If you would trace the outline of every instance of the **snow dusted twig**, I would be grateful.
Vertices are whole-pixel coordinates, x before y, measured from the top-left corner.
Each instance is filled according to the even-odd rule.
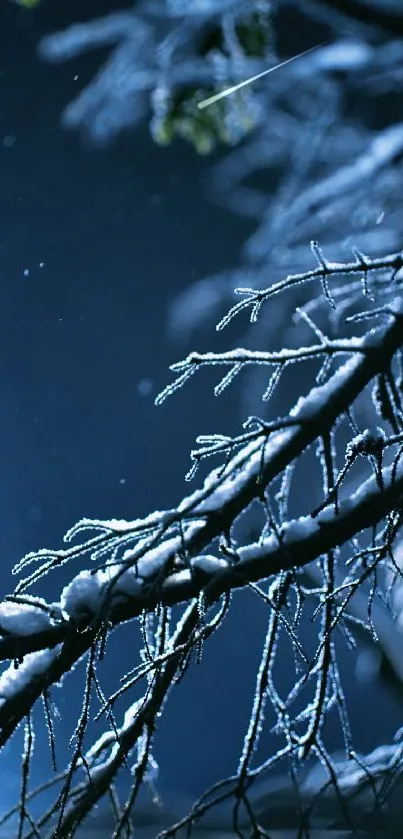
[[[403,252],[389,255],[383,258],[369,258],[355,251],[355,262],[341,263],[330,262],[325,259],[321,250],[316,242],[312,242],[311,247],[317,258],[319,263],[317,268],[297,274],[290,275],[283,280],[265,289],[259,290],[247,288],[235,288],[235,293],[244,296],[243,300],[231,308],[224,318],[217,324],[217,330],[224,328],[240,311],[251,306],[251,322],[256,321],[261,305],[265,300],[287,289],[295,288],[298,284],[320,279],[323,285],[329,277],[360,274],[365,279],[369,272],[379,270],[388,272],[388,291],[390,295],[390,284],[403,266]],[[354,290],[362,291],[363,283],[353,285]],[[333,298],[329,298],[326,285],[324,291],[329,302],[334,306]],[[336,294],[343,294],[343,284],[336,289]]]

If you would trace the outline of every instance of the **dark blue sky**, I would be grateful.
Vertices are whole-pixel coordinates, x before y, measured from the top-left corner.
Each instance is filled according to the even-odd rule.
[[[188,465],[188,450],[196,434],[204,429],[192,399],[178,397],[181,409],[179,424],[173,402],[154,409],[153,398],[169,379],[168,363],[176,360],[183,349],[169,346],[165,330],[167,308],[172,296],[207,273],[233,263],[244,237],[245,222],[206,203],[201,183],[209,165],[182,142],[163,150],[152,143],[146,126],[118,140],[104,151],[89,149],[77,134],[68,134],[59,127],[60,112],[78,89],[73,77],[89,78],[100,62],[99,54],[54,68],[39,61],[34,52],[40,36],[68,19],[75,20],[75,4],[57,18],[50,1],[32,16],[7,3],[0,22],[1,172],[0,224],[1,342],[3,373],[2,420],[10,470],[4,486],[10,505],[10,538],[14,556],[57,536],[81,513],[129,515],[171,502],[182,489],[182,479]],[[137,388],[142,379],[152,379],[154,391],[143,397]],[[95,12],[96,4],[88,4],[89,18]]]
[[[60,546],[62,534],[80,517],[133,517],[177,503],[189,488],[183,478],[190,465],[189,452],[198,433],[235,428],[236,391],[220,404],[212,396],[211,383],[182,392],[159,408],[153,406],[154,395],[171,379],[168,364],[179,359],[188,348],[171,345],[166,334],[167,309],[174,295],[202,276],[234,263],[249,226],[234,216],[207,203],[202,184],[210,164],[181,141],[164,150],[153,144],[146,127],[118,139],[109,149],[94,151],[75,134],[65,133],[58,123],[63,108],[78,90],[74,76],[91,79],[102,54],[53,68],[37,59],[36,47],[41,35],[79,18],[77,4],[47,3],[32,15],[7,2],[0,11],[0,170],[0,354],[2,394],[0,419],[3,445],[0,491],[3,518],[0,539],[3,566],[1,596],[11,591],[16,581],[10,575],[13,564],[28,550]],[[228,760],[217,739],[226,709],[215,715],[216,698],[231,687],[225,667],[217,668],[212,661],[216,678],[212,683],[195,673],[183,688],[169,724],[161,734],[164,752],[176,745],[178,736],[188,743],[191,728],[195,747],[170,768],[170,785],[202,787],[207,775],[220,774]],[[55,600],[70,575],[80,567],[43,581],[40,593]],[[206,689],[195,718],[193,709],[185,716],[197,679]],[[217,745],[217,766],[204,750],[206,725]],[[81,19],[105,11],[107,4],[82,4]],[[246,708],[232,707],[231,718],[238,717],[237,755]],[[66,736],[74,723],[74,713],[66,700]],[[227,666],[233,665],[239,650],[226,650]],[[228,720],[227,741],[233,730]]]
[[[131,518],[176,504],[189,487],[183,479],[189,465],[188,453],[198,433],[236,431],[238,419],[236,387],[219,402],[213,399],[211,383],[192,385],[157,409],[152,401],[170,379],[168,364],[182,357],[191,346],[174,346],[168,339],[165,326],[169,301],[196,279],[234,264],[251,226],[230,213],[212,206],[205,197],[202,184],[211,164],[180,141],[165,150],[154,146],[146,127],[118,138],[110,148],[96,151],[59,127],[61,110],[97,68],[104,52],[55,67],[39,61],[35,50],[41,35],[79,19],[89,19],[110,9],[108,2],[47,2],[30,14],[7,2],[0,6],[0,366],[1,399],[0,548],[2,558],[1,597],[13,590],[12,566],[26,551],[60,546],[63,532],[80,517]],[[193,669],[171,700],[162,723],[156,754],[161,760],[163,782],[193,792],[235,768],[251,698],[252,679],[260,646],[251,644],[251,628],[262,636],[266,619],[246,597],[205,653],[204,666]],[[67,577],[61,574],[45,581],[39,593],[56,600]],[[111,650],[131,652],[132,629],[125,626],[121,636],[111,639]],[[67,736],[75,722],[74,709],[65,698],[60,701]],[[355,688],[351,703],[353,721],[359,722],[364,688]],[[386,703],[390,729],[400,724],[395,705]],[[371,733],[363,733],[364,747],[372,746]],[[199,336],[196,348],[210,349],[208,334],[202,346]]]

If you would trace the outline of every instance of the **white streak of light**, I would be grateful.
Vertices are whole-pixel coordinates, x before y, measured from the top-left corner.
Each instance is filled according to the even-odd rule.
[[[327,42],[323,42],[300,53],[260,73],[222,91],[198,103],[198,108],[201,110],[218,101],[224,97],[231,94],[282,67],[317,49]]]

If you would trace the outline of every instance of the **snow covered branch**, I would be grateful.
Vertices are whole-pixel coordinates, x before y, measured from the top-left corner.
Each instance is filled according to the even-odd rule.
[[[219,331],[247,311],[253,329],[238,347],[219,352],[192,351],[170,367],[175,377],[156,398],[157,405],[211,366],[220,376],[213,393],[221,398],[240,373],[248,383],[248,416],[236,437],[223,433],[200,434],[191,453],[190,482],[212,457],[219,462],[176,506],[131,520],[82,519],[67,532],[63,549],[31,551],[13,568],[18,584],[0,606],[0,748],[24,725],[20,804],[0,820],[0,827],[17,814],[17,839],[71,839],[98,801],[109,792],[116,819],[115,839],[131,835],[140,786],[154,785],[158,767],[153,752],[158,720],[168,696],[231,611],[234,589],[245,589],[268,609],[254,692],[236,774],[215,784],[165,836],[193,827],[214,804],[233,799],[233,833],[242,835],[242,809],[254,836],[266,836],[259,808],[252,803],[252,784],[284,760],[295,784],[313,759],[322,765],[321,800],[332,790],[340,806],[343,823],[349,823],[345,797],[372,784],[378,802],[402,769],[402,738],[365,760],[355,752],[335,638],[340,634],[352,648],[363,635],[384,656],[398,683],[403,684],[399,634],[390,642],[390,626],[403,626],[403,342],[401,172],[403,125],[397,119],[403,70],[400,6],[392,0],[299,3],[302,13],[320,17],[329,28],[329,39],[297,61],[202,110],[199,102],[274,66],[279,58],[274,45],[275,4],[252,0],[148,0],[44,38],[40,54],[53,63],[75,59],[92,49],[111,48],[96,76],[64,111],[64,125],[82,129],[95,144],[103,144],[152,113],[150,128],[155,141],[165,145],[178,135],[206,154],[219,142],[236,147],[215,169],[210,191],[223,205],[257,220],[258,226],[244,249],[244,267],[203,280],[177,303],[172,321],[174,334],[207,318],[231,294],[231,309],[217,316]],[[51,693],[56,685],[67,691],[68,675],[80,661],[85,664],[82,701],[65,770],[56,773],[56,718]],[[35,744],[36,705],[42,700],[57,791],[52,803],[34,818],[31,804],[45,789],[29,790]],[[117,685],[105,687],[100,662],[108,653],[109,634],[123,632],[123,623],[136,639]],[[335,760],[328,751],[325,726],[330,713],[336,718],[347,761]],[[72,570],[68,584],[47,603],[40,585],[62,566]],[[263,760],[257,751],[270,704],[277,746]],[[131,792],[121,808],[114,781],[124,767],[130,769]],[[314,812],[305,784],[295,805],[300,827]],[[259,381],[257,403],[252,400],[251,374]],[[259,185],[262,169],[269,177],[267,194]],[[94,738],[94,721],[104,730]],[[279,27],[286,34],[289,18]]]
[[[161,393],[159,402],[178,389],[199,366],[229,364],[236,373],[244,363],[287,365],[325,356],[315,384],[284,417],[268,421],[250,416],[240,436],[208,435],[197,438],[202,447],[191,453],[195,468],[207,457],[224,455],[224,463],[208,473],[201,488],[187,496],[174,508],[131,521],[82,519],[64,537],[68,543],[89,530],[98,534],[58,552],[43,550],[25,556],[14,570],[21,576],[30,565],[35,567],[0,606],[0,658],[12,662],[0,677],[0,746],[4,745],[25,717],[29,721],[32,708],[86,656],[87,670],[83,710],[75,733],[76,747],[55,808],[44,814],[42,824],[52,823],[50,837],[69,837],[107,789],[136,743],[139,755],[132,795],[121,817],[122,830],[150,763],[154,722],[172,685],[186,672],[192,652],[218,629],[229,607],[231,590],[246,587],[267,603],[271,616],[238,778],[241,799],[255,771],[250,765],[258,740],[268,690],[290,758],[304,762],[311,752],[321,756],[332,767],[320,734],[328,710],[336,703],[348,752],[351,740],[332,636],[337,628],[350,636],[355,629],[375,631],[372,622],[373,581],[385,573],[399,575],[393,547],[402,525],[403,473],[403,412],[400,398],[403,301],[392,293],[399,289],[400,254],[369,261],[361,253],[353,264],[328,264],[317,247],[313,249],[321,265],[302,280],[321,279],[323,300],[331,312],[335,305],[327,280],[333,276],[356,274],[360,265],[362,298],[374,302],[374,290],[381,287],[380,304],[347,319],[351,325],[379,318],[383,323],[355,337],[328,337],[305,312],[299,322],[308,322],[320,343],[271,353],[236,350],[226,353],[194,353],[171,368],[181,376]],[[121,686],[108,699],[100,687],[97,669],[109,632],[136,617],[144,628],[145,647],[139,664],[123,678]],[[316,442],[324,492],[319,505],[312,494],[302,515],[292,517],[288,505],[292,475],[305,452]],[[27,592],[56,568],[80,556],[89,556],[94,568],[80,571],[52,604]],[[295,684],[288,697],[280,698],[271,675],[282,632],[289,637],[297,659]],[[95,689],[111,728],[84,758],[83,741],[88,722],[91,692]],[[321,615],[315,654],[307,656],[297,636],[303,601],[318,601],[314,614]],[[239,541],[236,531],[253,502],[263,509],[266,521],[256,542]],[[360,431],[353,410],[371,383],[376,422]],[[121,726],[114,719],[114,703],[144,680],[147,684],[143,698],[130,707]],[[368,462],[373,473],[346,497],[343,482],[360,457]],[[314,685],[314,698],[302,716],[286,712],[308,683]],[[343,423],[351,430],[343,467],[336,467],[336,433]],[[319,579],[314,589],[306,586],[303,574],[309,563],[316,563]],[[368,621],[353,608],[355,596],[367,591]],[[183,616],[171,632],[170,607],[183,603]],[[384,280],[368,289],[367,273],[384,271]],[[86,766],[87,779],[73,787],[77,772]],[[339,354],[350,356],[331,372]],[[289,277],[276,293],[302,277]],[[260,293],[259,305],[270,295],[270,289]],[[215,392],[220,394],[230,379],[228,375]],[[146,627],[149,620],[154,621],[151,636]],[[387,273],[390,296],[384,294]],[[305,720],[305,733],[298,731]]]

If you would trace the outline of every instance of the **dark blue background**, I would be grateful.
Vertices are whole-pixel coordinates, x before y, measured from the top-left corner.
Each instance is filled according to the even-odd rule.
[[[184,483],[191,448],[198,433],[237,431],[239,414],[236,386],[219,401],[212,398],[211,380],[201,379],[156,409],[153,398],[172,377],[167,366],[194,347],[170,344],[165,329],[168,306],[174,295],[205,275],[233,264],[252,225],[208,203],[202,185],[211,163],[180,141],[165,150],[154,146],[146,127],[121,137],[105,151],[90,149],[77,134],[68,134],[58,125],[61,112],[80,86],[85,86],[107,53],[101,51],[54,68],[41,62],[35,54],[40,36],[79,19],[90,19],[110,10],[108,2],[49,2],[30,14],[4,1],[0,8],[0,460],[0,553],[2,565],[0,597],[13,590],[12,565],[31,549],[60,546],[62,534],[80,517],[130,518],[175,505],[190,486]],[[253,676],[257,661],[267,617],[247,595],[237,595],[232,617],[206,649],[202,666],[193,668],[170,700],[161,723],[155,753],[161,764],[161,785],[194,794],[225,773],[234,771],[252,699]],[[353,659],[347,663],[349,709],[360,747],[369,750],[401,723],[397,706],[385,693],[353,682]],[[110,641],[111,661],[102,666],[106,682],[137,662],[137,630],[130,625],[115,633]],[[58,730],[60,745],[73,733],[84,672],[78,670],[54,697],[64,716]],[[0,803],[4,807],[18,785],[20,741],[18,735],[5,753],[8,772]],[[57,600],[62,586],[81,565],[44,580],[39,593]],[[37,777],[49,774],[50,763],[44,750]],[[211,349],[214,323],[210,333],[196,348]],[[374,713],[366,700],[370,689]]]

